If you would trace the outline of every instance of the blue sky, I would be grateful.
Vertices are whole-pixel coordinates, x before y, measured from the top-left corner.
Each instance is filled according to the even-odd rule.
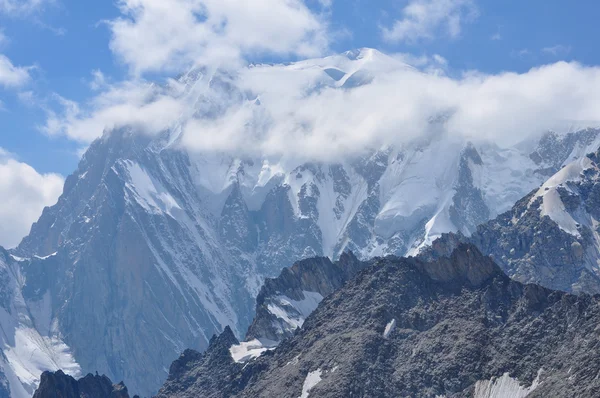
[[[422,55],[438,54],[447,59],[451,72],[473,69],[488,73],[495,73],[507,70],[521,72],[538,65],[554,62],[559,59],[574,60],[590,65],[600,64],[595,38],[600,37],[600,25],[596,23],[600,10],[600,4],[592,0],[579,0],[575,3],[565,0],[482,0],[474,2],[477,16],[462,24],[460,34],[452,39],[442,32],[434,38],[403,42],[390,42],[382,39],[382,26],[389,26],[400,14],[409,1],[393,0],[338,0],[332,2],[329,20],[333,32],[329,52],[338,52],[359,47],[374,47],[386,52],[401,52]],[[117,81],[127,76],[129,68],[117,59],[109,47],[111,32],[105,21],[117,18],[121,14],[114,1],[58,0],[39,9],[17,15],[0,13],[0,25],[8,40],[0,49],[15,65],[35,65],[30,83],[20,90],[29,91],[40,100],[55,93],[75,101],[84,101],[95,94],[89,87],[92,70],[101,70],[105,76]],[[77,153],[82,144],[63,137],[49,137],[38,130],[47,115],[39,106],[24,104],[18,97],[19,90],[0,90],[0,98],[5,106],[0,115],[0,146],[17,155],[20,160],[29,164],[42,173],[55,172],[66,175],[74,169],[78,160]],[[315,11],[321,6],[309,4]]]

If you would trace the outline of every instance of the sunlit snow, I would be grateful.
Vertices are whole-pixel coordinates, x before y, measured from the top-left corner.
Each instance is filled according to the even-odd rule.
[[[316,369],[318,370],[308,373],[308,374],[303,384],[302,393],[299,398],[309,398],[309,392],[322,380],[321,377],[322,373],[321,369]]]

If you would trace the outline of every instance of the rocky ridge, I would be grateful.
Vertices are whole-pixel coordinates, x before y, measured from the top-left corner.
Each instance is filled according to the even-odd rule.
[[[510,393],[531,397],[593,397],[600,392],[597,324],[600,319],[600,303],[597,297],[582,295],[578,296],[550,290],[536,285],[524,285],[508,278],[490,258],[481,255],[474,246],[459,244],[449,257],[437,252],[434,261],[388,257],[377,261],[332,295],[326,298],[291,339],[284,341],[279,347],[244,365],[235,362],[225,349],[216,358],[206,355],[186,362],[201,378],[228,380],[219,386],[198,382],[178,390],[189,373],[172,374],[158,397],[288,397],[309,396],[338,397],[384,397],[411,396],[420,397],[505,396]]]

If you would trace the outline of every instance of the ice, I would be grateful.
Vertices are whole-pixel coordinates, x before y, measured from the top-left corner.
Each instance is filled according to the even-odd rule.
[[[318,225],[322,233],[322,245],[324,255],[333,258],[334,254],[334,248],[342,237],[348,225],[352,220],[361,204],[367,199],[368,191],[368,183],[350,168],[345,166],[345,170],[349,173],[350,184],[352,190],[348,197],[342,200],[344,212],[338,217],[334,210],[340,197],[339,193],[335,192],[333,179],[329,178],[322,182],[318,186],[320,194],[319,200],[317,206],[319,214]]]
[[[565,166],[542,185],[532,200],[532,202],[538,197],[543,196],[549,190],[565,184],[570,181],[576,181],[580,180],[580,176],[583,171],[591,167],[592,167],[592,160],[587,157],[583,157],[580,159],[572,162]]]
[[[563,230],[574,236],[579,237],[580,235],[577,225],[578,224],[568,212],[567,212],[558,192],[554,189],[550,189],[543,197],[543,201],[541,207],[541,216],[548,216]]]

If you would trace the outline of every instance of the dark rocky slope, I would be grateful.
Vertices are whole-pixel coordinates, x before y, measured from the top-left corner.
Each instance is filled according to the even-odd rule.
[[[176,397],[399,397],[471,396],[488,397],[497,394],[538,397],[590,397],[600,395],[600,298],[587,295],[578,296],[554,291],[535,285],[525,285],[509,279],[491,259],[480,254],[474,246],[461,244],[446,258],[442,249],[430,252],[431,261],[390,257],[379,260],[322,302],[291,339],[286,340],[276,349],[247,364],[236,364],[224,347],[234,340],[230,330],[214,340],[206,354],[187,353],[172,365],[170,378],[158,394],[159,398]]]
[[[40,385],[32,398],[130,398],[127,389],[122,382],[118,384],[113,385],[110,379],[106,376],[102,376],[89,374],[81,379],[77,380],[59,370],[56,372],[44,372],[42,375]]]

